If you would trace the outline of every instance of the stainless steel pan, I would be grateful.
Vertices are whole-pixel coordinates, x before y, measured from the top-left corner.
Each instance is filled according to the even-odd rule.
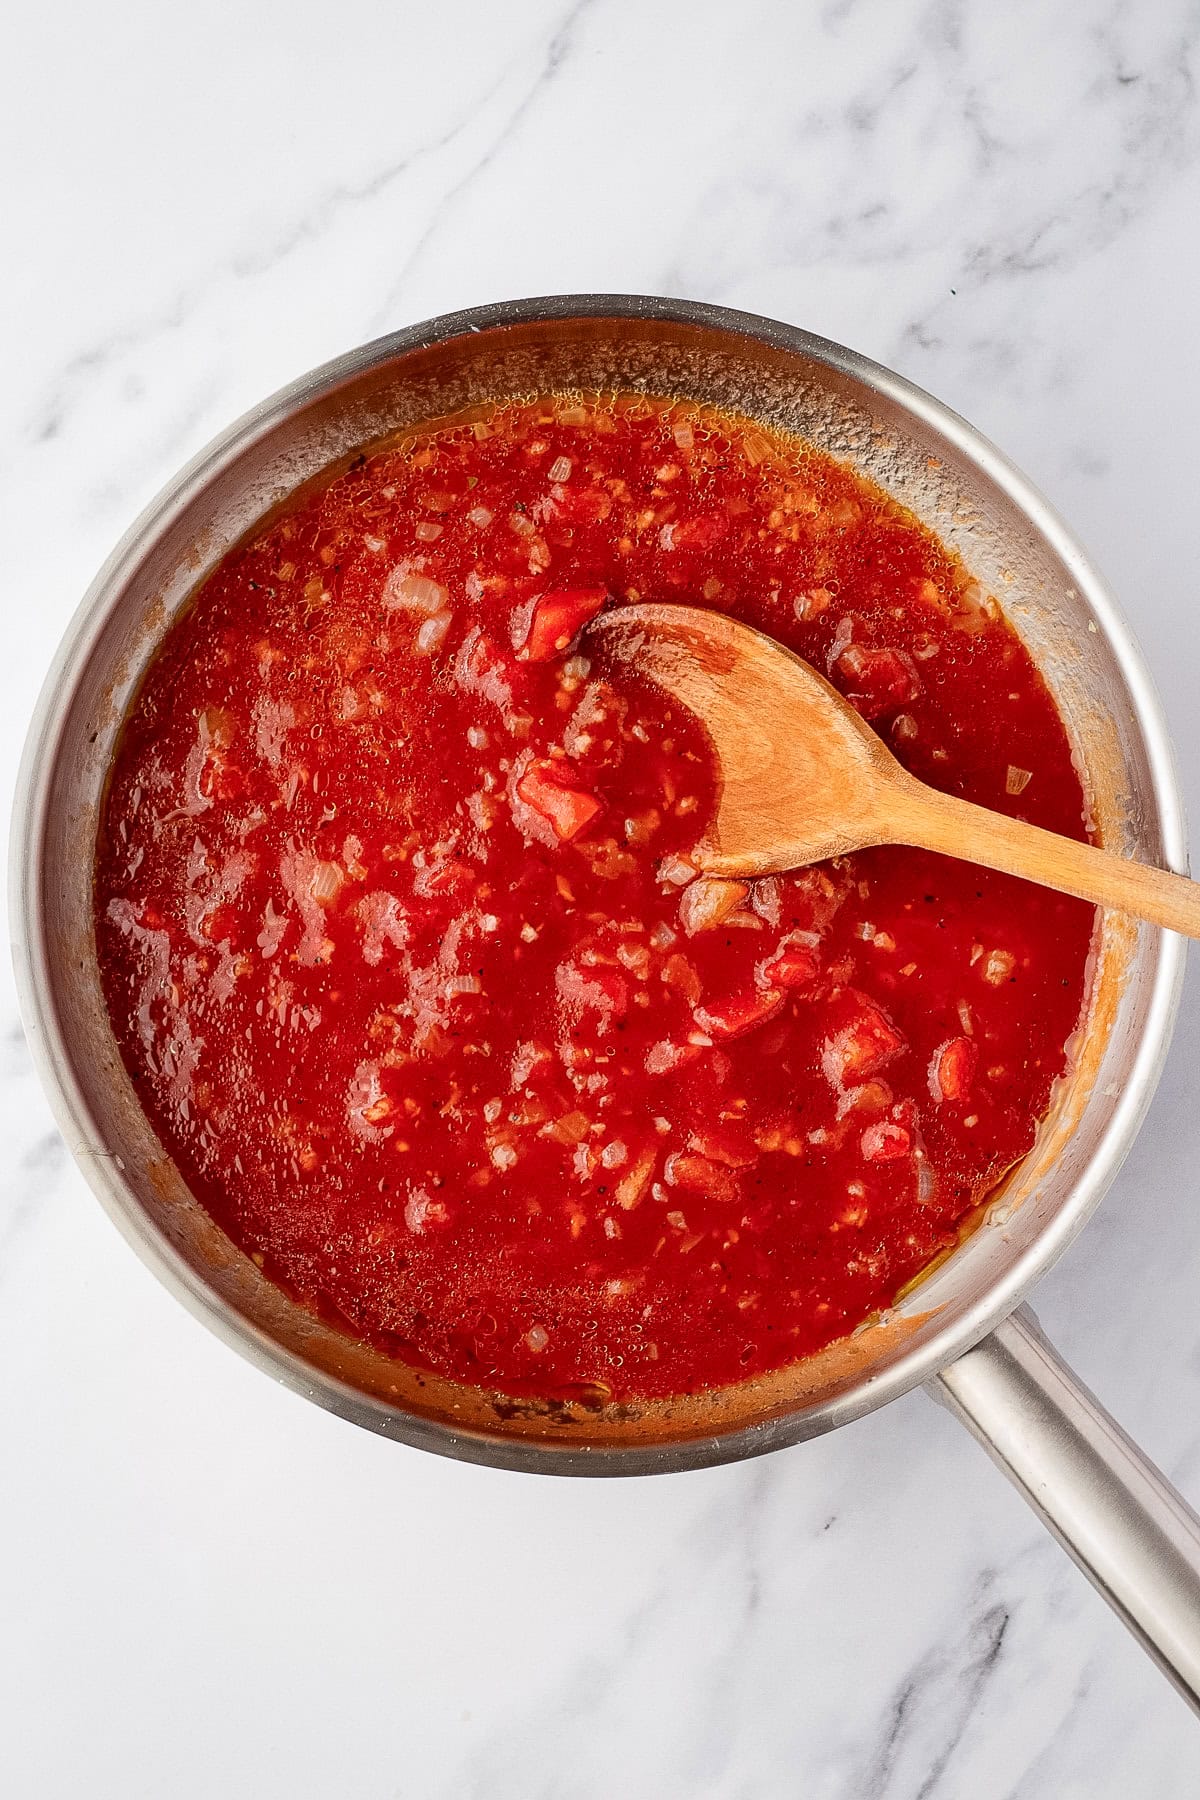
[[[1182,871],[1185,857],[1180,801],[1158,703],[1133,641],[1101,579],[1048,505],[990,444],[935,400],[863,357],[785,325],[715,307],[642,298],[584,297],[510,303],[445,317],[358,349],[303,378],[247,415],[181,473],[136,523],[85,597],[46,682],[26,749],[18,792],[12,871],[15,963],[27,1031],[66,1140],[113,1219],[160,1278],[220,1335],[269,1373],[344,1417],[405,1442],[464,1459],[545,1473],[615,1475],[695,1468],[773,1450],[831,1429],[925,1382],[964,1419],[1189,1698],[1200,1707],[1200,1522],[1053,1353],[1019,1302],[1080,1229],[1117,1171],[1147,1107],[1166,1051],[1184,962],[1179,940],[1110,916],[1099,932],[1088,1023],[1040,1138],[972,1237],[888,1317],[810,1362],[702,1399],[606,1409],[521,1404],[419,1373],[323,1327],[274,1289],[198,1208],[143,1115],[112,1038],[97,977],[89,898],[94,839],[105,776],[125,707],[166,628],[197,582],[267,509],[321,467],[408,424],[491,399],[555,390],[640,389],[694,397],[794,429],[881,483],[962,555],[983,586],[999,597],[1043,670],[1068,724],[1103,841],[1127,854]]]

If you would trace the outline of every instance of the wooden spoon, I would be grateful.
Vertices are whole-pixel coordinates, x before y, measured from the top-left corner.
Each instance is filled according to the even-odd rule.
[[[904,770],[852,706],[814,668],[760,632],[718,613],[679,605],[634,604],[602,614],[587,627],[590,637],[601,636],[610,655],[662,688],[700,718],[708,730],[718,764],[719,794],[716,815],[693,857],[705,872],[730,877],[779,872],[875,844],[915,845],[1005,872],[1200,938],[1200,884],[1005,816],[928,787]]]

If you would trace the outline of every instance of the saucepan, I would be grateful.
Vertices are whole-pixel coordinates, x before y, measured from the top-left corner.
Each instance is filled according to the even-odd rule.
[[[640,390],[696,399],[796,431],[882,485],[959,553],[1024,638],[1064,714],[1101,841],[1129,856],[1181,871],[1186,865],[1180,798],[1158,702],[1131,635],[1101,579],[1046,502],[986,440],[936,400],[864,357],[786,325],[717,307],[657,299],[587,296],[505,303],[439,318],[353,351],[304,377],[250,412],[181,472],[133,527],[87,594],[51,669],[29,737],[18,792],[12,880],[15,964],[27,1030],[62,1131],[95,1191],[146,1263],[216,1332],[265,1371],[343,1417],[409,1444],[493,1466],[570,1475],[627,1475],[693,1469],[774,1450],[823,1433],[925,1383],[967,1423],[1193,1704],[1200,1706],[1200,1521],[1054,1353],[1020,1302],[1088,1219],[1120,1165],[1149,1103],[1166,1052],[1184,964],[1180,940],[1112,914],[1097,924],[1087,1015],[1037,1142],[954,1253],[891,1311],[813,1360],[707,1395],[635,1404],[533,1403],[457,1384],[396,1361],[316,1320],[269,1283],[201,1210],[146,1120],[118,1053],[101,995],[91,921],[91,874],[98,815],[122,715],[164,632],[204,575],[272,506],[321,468],[408,425],[482,402],[555,391]]]

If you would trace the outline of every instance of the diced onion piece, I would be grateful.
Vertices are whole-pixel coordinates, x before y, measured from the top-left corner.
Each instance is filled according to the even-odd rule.
[[[1006,780],[1006,792],[1011,796],[1020,795],[1028,785],[1032,777],[1032,771],[1011,764],[1007,766]]]
[[[756,914],[772,927],[777,927],[780,923],[782,894],[780,881],[775,877],[764,877],[752,883],[750,903]]]
[[[441,610],[423,621],[417,632],[414,645],[415,652],[422,656],[430,656],[441,647],[447,635],[453,616],[449,610]]]
[[[629,997],[628,984],[612,967],[589,967],[582,969],[569,960],[558,965],[555,975],[556,992],[571,1016],[580,1017],[590,1009],[606,1019],[623,1016],[628,1009]]]
[[[566,1114],[543,1127],[541,1135],[548,1137],[566,1146],[575,1146],[586,1138],[590,1130],[590,1120],[586,1114],[577,1110]]]
[[[527,1041],[519,1044],[513,1054],[511,1073],[511,1084],[514,1089],[525,1085],[538,1065],[550,1061],[550,1053],[545,1046],[535,1041]]]
[[[396,896],[377,890],[365,894],[357,901],[354,911],[362,929],[362,952],[365,962],[374,967],[382,963],[387,945],[402,951],[407,944],[409,935],[408,921]]]
[[[747,883],[711,877],[699,877],[688,885],[681,896],[679,910],[681,922],[687,935],[693,936],[700,932],[718,927],[745,899],[750,891]]]
[[[573,465],[570,458],[560,455],[550,466],[547,472],[547,478],[551,483],[560,484],[569,480]]]
[[[1015,967],[1016,957],[1008,950],[994,949],[988,953],[982,968],[983,979],[991,985],[998,986],[1009,980]]]
[[[617,1204],[624,1210],[631,1210],[637,1206],[645,1194],[655,1167],[656,1151],[654,1145],[648,1145],[641,1150],[616,1186],[614,1196]]]
[[[406,611],[432,616],[445,609],[448,597],[446,589],[435,581],[421,574],[413,572],[408,564],[400,563],[392,570],[384,586],[382,598],[384,605],[390,609]]]
[[[657,808],[649,808],[644,812],[624,819],[624,835],[626,843],[636,848],[645,847],[662,824],[661,814]]]
[[[663,883],[675,886],[683,886],[694,879],[696,872],[695,865],[682,856],[674,855],[663,859],[657,870],[657,879]]]
[[[471,509],[466,516],[468,522],[480,529],[486,528],[492,521],[494,516],[491,510],[482,506]]]
[[[645,979],[648,974],[650,965],[650,952],[644,945],[635,945],[619,944],[616,950],[617,961],[638,979]]]
[[[743,447],[748,460],[756,467],[770,452],[771,447],[770,440],[762,433],[755,431],[750,431],[743,434]]]
[[[445,983],[444,990],[447,998],[451,999],[466,994],[479,994],[482,990],[482,984],[479,978],[473,975],[459,975],[448,978]]]
[[[679,990],[692,1005],[700,999],[703,985],[694,966],[684,956],[674,953],[665,960],[660,976],[666,986]]]
[[[320,861],[315,864],[309,885],[309,889],[313,899],[320,905],[328,906],[336,899],[345,881],[345,873],[336,862]]]

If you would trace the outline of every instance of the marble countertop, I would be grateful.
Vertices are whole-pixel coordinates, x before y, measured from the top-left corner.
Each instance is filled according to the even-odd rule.
[[[1162,690],[1194,816],[1200,799],[1196,546],[1200,16],[1192,0],[1075,0],[1077,4],[740,0],[527,0],[525,5],[194,1],[187,9],[45,3],[12,20],[3,133],[5,275],[0,467],[6,627],[0,734],[6,788],[44,666],[89,577],[126,524],[177,466],[246,406],[314,363],[380,331],[471,302],[525,294],[612,290],[702,297],[773,314],[860,348],[937,393],[1010,451],[1075,526],[1113,582]],[[550,1482],[455,1465],[369,1437],[270,1384],[184,1314],[119,1241],[67,1156],[30,1070],[7,971],[0,986],[0,1368],[0,1789],[17,1800],[177,1799],[629,1800],[1183,1800],[1200,1788],[1200,1732],[1189,1713],[957,1424],[919,1393],[823,1441],[741,1467],[628,1483]],[[1192,980],[1161,1091],[1132,1157],[1095,1221],[1036,1297],[1041,1320],[1092,1385],[1194,1500],[1200,1499],[1200,1225],[1196,1202],[1200,991]]]

